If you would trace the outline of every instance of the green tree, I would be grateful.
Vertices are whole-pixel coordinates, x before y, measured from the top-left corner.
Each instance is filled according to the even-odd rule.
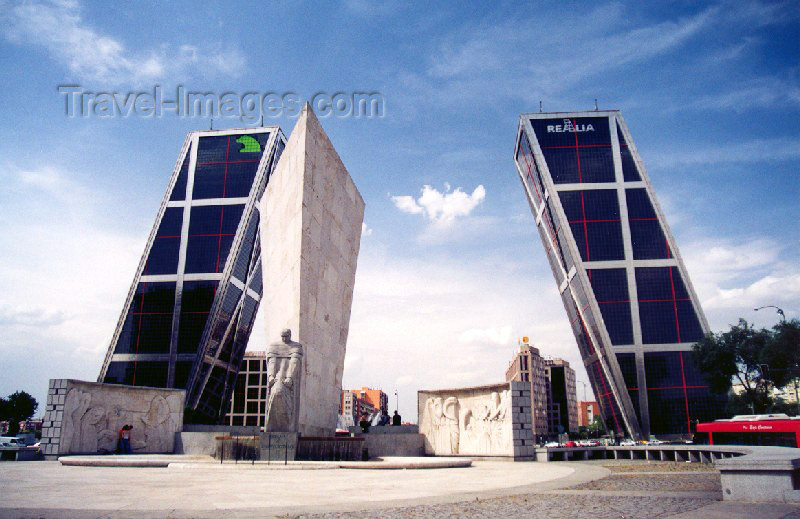
[[[772,330],[772,339],[766,349],[764,355],[765,362],[769,365],[770,377],[776,387],[794,386],[794,382],[800,375],[800,321],[793,319],[789,321],[784,321],[775,325]]]
[[[724,333],[709,333],[693,347],[695,359],[699,368],[708,378],[712,391],[719,393],[729,392],[733,384],[740,384],[744,390],[742,394],[730,396],[727,410],[729,414],[783,412],[789,408],[785,403],[772,397],[772,389],[792,385],[800,373],[800,320],[783,321],[770,329],[756,329],[743,319]]]
[[[36,411],[38,407],[38,401],[25,391],[17,391],[4,399],[0,399],[0,420],[6,420],[10,421],[8,434],[13,436],[19,432],[19,422],[30,418]]]

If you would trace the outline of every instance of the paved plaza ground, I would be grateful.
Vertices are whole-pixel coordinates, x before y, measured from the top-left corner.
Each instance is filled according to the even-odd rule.
[[[719,475],[710,465],[619,460],[587,462],[555,463],[476,461],[472,467],[418,470],[359,470],[337,469],[320,464],[290,467],[255,467],[201,463],[182,463],[179,468],[66,467],[56,462],[9,462],[0,464],[0,517],[64,517],[89,518],[192,517],[425,518],[429,517],[588,518],[800,518],[800,505],[722,503]]]

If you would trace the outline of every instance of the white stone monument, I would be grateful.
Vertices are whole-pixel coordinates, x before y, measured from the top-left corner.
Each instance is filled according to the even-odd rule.
[[[262,302],[266,319],[266,336],[270,341],[286,329],[290,329],[304,348],[303,370],[300,387],[299,432],[305,436],[332,436],[336,427],[357,260],[364,212],[364,201],[313,112],[307,103],[291,134],[286,147],[270,179],[260,204],[264,294]]]
[[[535,444],[531,422],[531,404],[530,385],[520,382],[506,382],[492,385],[438,390],[419,390],[418,395],[419,431],[424,437],[424,448],[427,455],[450,456],[455,455],[512,457],[516,459],[531,459],[535,454]]]

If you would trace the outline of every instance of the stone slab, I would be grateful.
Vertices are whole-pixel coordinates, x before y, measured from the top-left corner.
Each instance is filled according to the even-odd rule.
[[[291,329],[293,339],[304,346],[304,354],[300,390],[299,431],[305,436],[333,436],[337,422],[343,369],[364,210],[364,202],[350,176],[310,107],[306,105],[294,128],[260,203],[262,253],[266,334],[268,342],[278,341],[282,329]]]
[[[56,455],[105,453],[116,452],[118,445],[118,431],[126,424],[132,425],[131,438],[131,448],[134,453],[173,453],[175,433],[181,430],[186,391],[173,389],[148,388],[88,382],[70,379],[50,380],[52,385],[65,393],[57,396],[63,402],[56,405],[55,413],[63,418],[62,422],[57,421],[51,422],[51,427],[43,429],[42,437],[51,439],[44,454],[51,457]]]
[[[522,450],[513,447],[527,446],[533,441],[514,437],[514,424],[530,423],[530,413],[519,412],[520,407],[512,407],[511,403],[513,391],[519,391],[517,383],[506,383],[462,388],[435,390],[422,390],[418,392],[419,429],[424,438],[425,453],[429,455],[444,456],[455,455],[478,456],[522,456]]]

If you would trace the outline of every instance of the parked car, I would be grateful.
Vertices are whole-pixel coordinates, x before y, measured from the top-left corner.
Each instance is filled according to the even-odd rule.
[[[0,446],[5,447],[25,447],[25,443],[22,439],[15,437],[6,436],[4,437],[0,437]]]
[[[622,446],[636,446],[637,444],[634,440],[628,439],[624,439],[626,440],[621,441],[619,445]]]
[[[556,448],[562,446],[557,442],[548,442],[544,444],[544,447],[549,448]]]
[[[568,441],[564,443],[564,447],[569,448],[575,448],[579,446],[573,441]]]
[[[666,443],[666,442],[654,438],[649,441],[650,446],[651,445],[662,445]]]

